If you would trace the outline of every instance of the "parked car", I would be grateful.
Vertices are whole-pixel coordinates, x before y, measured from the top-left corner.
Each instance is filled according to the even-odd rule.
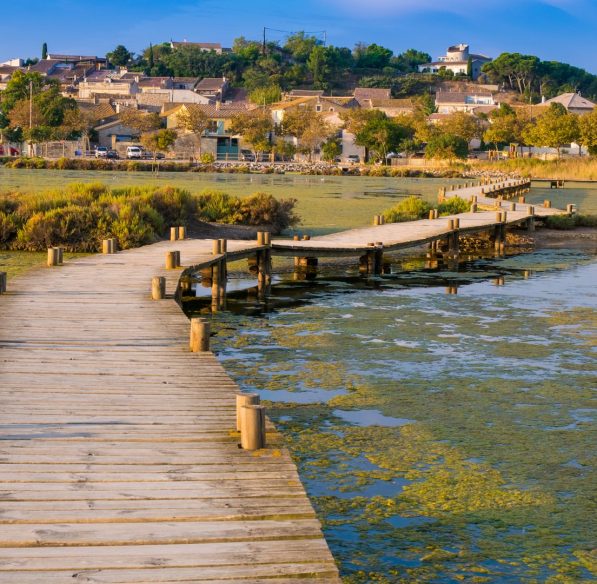
[[[353,164],[359,164],[360,162],[360,156],[356,155],[348,155],[346,159],[347,162]]]
[[[115,150],[108,150],[107,155],[106,153],[106,158],[111,159],[119,159],[119,155],[117,151]]]
[[[11,146],[5,147],[7,146],[1,145],[0,146],[0,156],[18,156],[20,153],[18,149]]]
[[[107,158],[108,148],[103,146],[98,146],[95,150],[95,157],[98,158]]]
[[[249,150],[243,149],[242,148],[239,155],[239,159],[243,161],[253,162],[255,161],[255,157],[253,153]]]
[[[141,159],[143,158],[143,154],[144,152],[142,148],[138,146],[128,146],[127,149],[126,155],[127,159]]]

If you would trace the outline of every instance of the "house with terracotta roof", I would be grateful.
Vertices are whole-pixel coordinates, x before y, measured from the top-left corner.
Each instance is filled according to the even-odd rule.
[[[257,108],[249,109],[247,104],[223,104],[219,102],[204,104],[169,104],[161,114],[166,120],[166,128],[175,129],[180,133],[174,148],[178,156],[182,158],[196,157],[197,137],[179,127],[178,115],[182,112],[202,111],[209,119],[210,125],[200,138],[202,153],[211,153],[216,160],[238,160],[241,146],[241,137],[231,133],[230,129],[234,116],[251,111],[257,111]]]
[[[551,105],[553,103],[557,103],[563,105],[568,112],[582,115],[590,113],[595,109],[596,104],[576,93],[565,93],[551,99],[544,101],[542,105],[547,106]]]
[[[378,101],[391,99],[391,88],[365,88],[357,87],[354,91],[354,99],[358,102],[361,107],[371,107],[371,101],[375,100]]]
[[[94,94],[112,95],[116,95],[120,96],[124,95],[133,96],[140,92],[137,79],[123,78],[116,72],[107,70],[101,71],[96,71],[79,82],[78,89],[79,98],[84,99],[93,98]]]
[[[204,78],[195,85],[194,91],[199,94],[210,98],[216,101],[222,101],[227,93],[229,86],[228,80],[224,77],[222,78]]]
[[[470,61],[472,72],[471,76],[474,81],[480,76],[482,68],[484,64],[492,61],[492,58],[485,55],[471,53],[469,45],[463,43],[448,47],[446,54],[440,57],[436,61],[419,65],[419,72],[438,73],[442,70],[449,70],[455,75],[467,75],[469,63]]]

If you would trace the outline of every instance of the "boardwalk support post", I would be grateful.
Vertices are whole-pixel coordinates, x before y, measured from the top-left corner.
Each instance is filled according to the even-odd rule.
[[[210,324],[202,319],[200,318],[191,318],[190,339],[190,348],[191,352],[209,352],[210,348]]]
[[[7,289],[7,273],[5,272],[0,272],[0,295],[6,293]]]
[[[240,393],[236,395],[236,427],[237,431],[241,432],[241,420],[242,408],[245,406],[256,405],[260,405],[260,396],[255,393]]]
[[[260,405],[248,405],[241,408],[241,445],[243,449],[251,451],[261,449],[266,446],[265,421],[265,407]]]
[[[53,248],[48,248],[47,252],[48,254],[47,261],[47,265],[50,266],[57,266],[58,264],[58,248],[52,247]]]
[[[160,300],[165,298],[166,290],[166,278],[164,277],[157,276],[152,278],[152,282],[151,293],[153,300]]]
[[[535,223],[534,210],[535,210],[534,206],[529,206],[527,209],[527,213],[528,217],[527,222],[527,231],[530,232],[534,232],[535,230]]]

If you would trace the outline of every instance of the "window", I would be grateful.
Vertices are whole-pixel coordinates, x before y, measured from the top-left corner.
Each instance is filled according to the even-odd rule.
[[[321,112],[322,110],[322,106],[319,104],[316,105],[316,110],[317,112]]]

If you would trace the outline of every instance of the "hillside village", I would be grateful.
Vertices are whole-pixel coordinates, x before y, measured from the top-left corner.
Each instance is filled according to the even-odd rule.
[[[152,74],[166,71],[167,65],[155,59],[159,52],[151,46],[147,59],[134,62],[131,57],[119,60],[111,54],[105,57],[47,52],[40,60],[27,62],[17,59],[0,64],[0,155],[129,158],[140,143],[150,155],[188,161],[319,161],[354,163],[370,162],[400,164],[431,158],[583,155],[597,148],[596,104],[576,91],[564,91],[549,98],[535,94],[509,70],[500,74],[505,55],[496,59],[472,52],[467,44],[452,45],[436,60],[416,50],[408,71],[400,73],[401,88],[397,91],[394,79],[384,75],[388,68],[362,70],[378,74],[353,79],[357,85],[332,88],[332,83],[318,81],[318,70],[312,59],[319,46],[314,44],[304,67],[310,73],[304,86],[283,87],[277,82],[225,76]],[[235,52],[216,43],[169,42],[164,55],[203,55],[217,60]],[[554,85],[541,80],[542,88],[554,92]],[[553,136],[549,133],[554,123],[563,125]],[[544,120],[545,130],[533,132]],[[242,51],[251,46],[245,40]]]

